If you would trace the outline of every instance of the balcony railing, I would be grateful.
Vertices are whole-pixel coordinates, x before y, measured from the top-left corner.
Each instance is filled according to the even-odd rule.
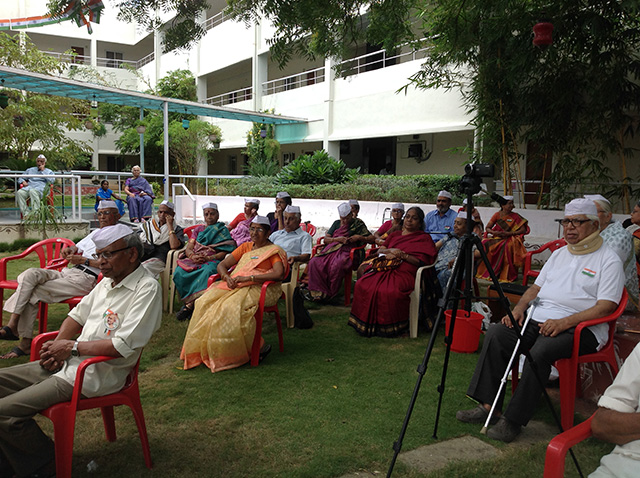
[[[231,19],[227,14],[226,16],[224,11],[222,11],[207,19],[201,23],[202,27],[207,31],[224,22],[225,21]]]
[[[422,49],[414,50],[393,55],[388,55],[385,50],[381,50],[343,61],[339,64],[344,76],[350,76],[358,74],[407,62],[426,58],[428,51],[427,47]]]
[[[208,98],[203,102],[216,106],[223,106],[243,101],[252,99],[252,88],[250,87],[245,88],[225,93]]]
[[[263,83],[262,86],[264,95],[268,95],[290,90],[323,82],[325,81],[324,67],[320,67],[315,69],[306,71],[298,74],[272,80]]]
[[[154,53],[152,52],[141,59],[136,61],[132,60],[117,59],[111,58],[104,58],[98,57],[97,60],[96,66],[110,68],[121,68],[126,65],[134,69],[138,69],[154,60]],[[44,51],[45,54],[57,58],[59,61],[67,63],[71,65],[91,65],[91,57],[86,55],[80,55],[48,51]]]

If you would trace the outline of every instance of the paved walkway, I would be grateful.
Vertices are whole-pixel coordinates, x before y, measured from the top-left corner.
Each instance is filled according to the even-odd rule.
[[[413,450],[401,452],[398,457],[398,461],[422,473],[427,473],[447,466],[450,462],[492,460],[498,457],[505,449],[522,448],[527,448],[536,443],[543,442],[548,443],[557,433],[557,429],[545,423],[535,421],[531,421],[516,440],[501,450],[488,442],[472,436],[465,436],[428,445],[423,446]],[[386,475],[388,470],[360,470],[342,476],[341,478],[379,478]],[[389,460],[393,457],[390,452]]]

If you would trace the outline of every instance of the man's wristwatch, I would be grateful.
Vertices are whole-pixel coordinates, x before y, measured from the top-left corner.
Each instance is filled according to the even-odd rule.
[[[90,265],[90,259],[87,258],[84,263],[85,266],[89,267]]]
[[[78,347],[79,342],[76,340],[73,345],[71,352],[71,356],[73,357],[77,357],[79,356]]]

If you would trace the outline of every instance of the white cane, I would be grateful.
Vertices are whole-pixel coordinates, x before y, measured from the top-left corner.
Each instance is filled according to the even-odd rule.
[[[486,420],[480,434],[486,434],[492,416],[503,389],[507,381],[507,378],[512,369],[513,364],[515,357],[519,355],[518,351],[521,342],[521,338],[518,338],[513,352],[508,363],[507,367],[503,376],[497,393]],[[529,322],[532,316],[533,312],[539,301],[536,297],[529,305],[526,318],[520,332],[520,337],[522,337]]]

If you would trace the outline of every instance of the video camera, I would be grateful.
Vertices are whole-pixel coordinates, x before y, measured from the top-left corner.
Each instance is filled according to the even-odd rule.
[[[476,194],[481,191],[481,185],[482,181],[481,178],[486,177],[493,177],[495,173],[495,168],[493,164],[477,163],[473,163],[465,165],[465,173],[462,177],[459,184],[459,191],[465,195],[472,194],[470,195]]]

